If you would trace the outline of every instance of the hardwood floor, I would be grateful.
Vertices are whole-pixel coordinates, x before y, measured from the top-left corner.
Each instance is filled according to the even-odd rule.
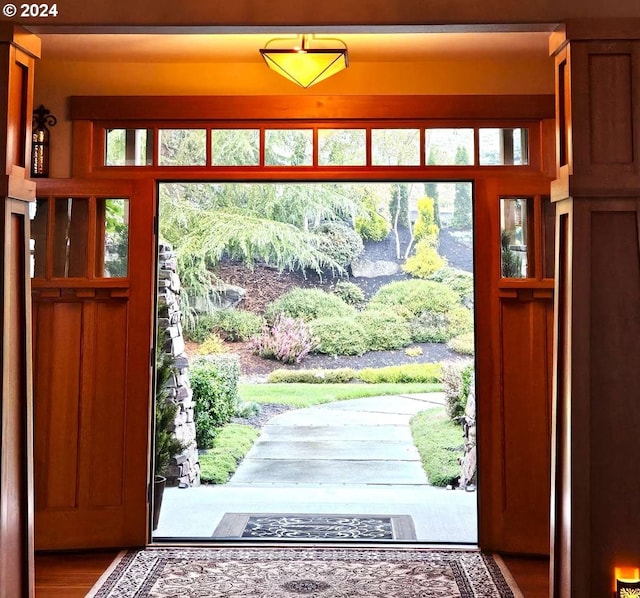
[[[84,598],[88,592],[114,559],[119,551],[68,553],[42,554],[36,555],[35,564],[36,598]]]
[[[43,554],[36,556],[36,598],[83,598],[100,576],[112,562],[119,551],[98,552]],[[504,560],[521,590],[525,598],[549,598],[548,571],[548,560],[542,559],[507,556]]]
[[[549,598],[550,594],[549,587],[549,560],[545,558],[530,557],[502,556],[503,560],[508,568],[523,594],[525,598]]]

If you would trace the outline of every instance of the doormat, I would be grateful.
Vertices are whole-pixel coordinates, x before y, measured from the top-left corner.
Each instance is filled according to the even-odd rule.
[[[213,534],[214,538],[286,539],[349,540],[417,540],[412,518],[406,515],[370,515],[300,514],[272,514],[226,513]]]
[[[322,598],[523,598],[521,594],[506,572],[501,569],[499,558],[473,551],[419,549],[289,548],[185,548],[150,548],[139,551],[123,552],[87,596],[91,598],[161,598],[177,596],[191,598],[299,598],[304,595]]]

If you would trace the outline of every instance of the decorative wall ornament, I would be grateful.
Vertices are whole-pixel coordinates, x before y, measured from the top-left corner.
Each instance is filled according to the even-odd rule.
[[[50,135],[49,128],[57,124],[57,118],[47,109],[41,104],[33,113],[32,146],[31,161],[31,178],[41,178],[49,176],[49,158],[50,150],[49,139]]]

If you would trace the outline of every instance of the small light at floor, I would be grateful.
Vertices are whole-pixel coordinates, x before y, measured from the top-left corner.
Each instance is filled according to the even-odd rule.
[[[615,589],[614,598],[640,598],[640,567],[616,567],[614,571]]]

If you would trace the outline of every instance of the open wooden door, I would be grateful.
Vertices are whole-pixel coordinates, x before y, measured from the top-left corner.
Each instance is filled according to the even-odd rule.
[[[38,184],[38,199],[32,221],[35,448],[35,549],[75,549],[144,545],[147,540],[147,500],[153,296],[155,253],[154,226],[155,203],[153,185],[126,181],[51,181]]]
[[[479,497],[479,529],[480,545],[483,550],[524,554],[549,555],[551,432],[551,381],[553,345],[554,239],[555,206],[550,202],[548,181],[514,178],[510,180],[485,179],[476,186],[476,263],[477,291],[476,295]]]

